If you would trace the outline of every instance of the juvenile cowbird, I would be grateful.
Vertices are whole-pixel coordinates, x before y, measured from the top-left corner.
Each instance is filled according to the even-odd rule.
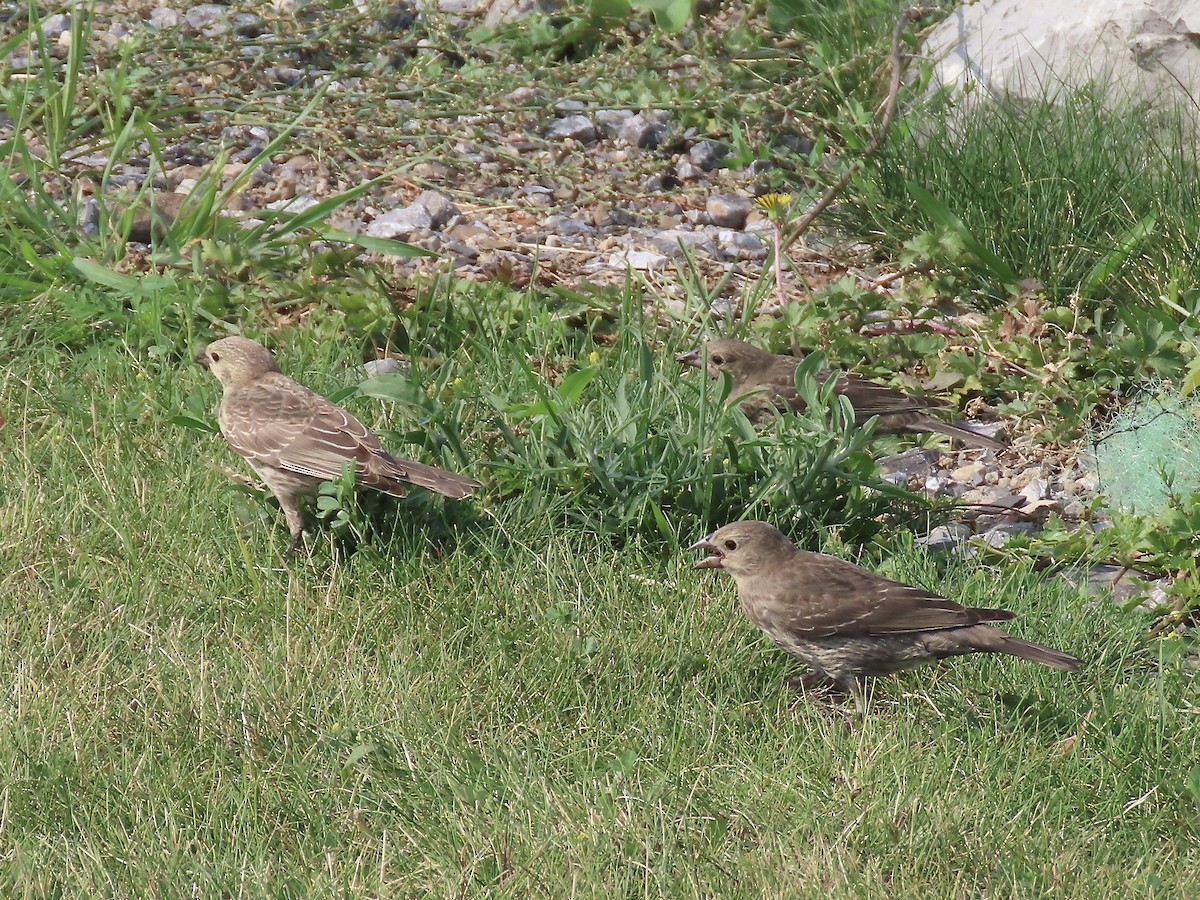
[[[987,623],[1014,619],[1016,614],[1008,610],[966,607],[923,589],[895,582],[839,558],[800,550],[774,526],[760,521],[739,521],[723,527],[688,548],[710,553],[694,567],[722,569],[734,578],[743,611],[779,648],[807,663],[817,675],[826,676],[853,694],[861,712],[864,708],[862,678],[891,673],[944,658],[974,653],[1004,653],[1072,673],[1080,667],[1080,660],[1065,653],[1015,637]]]
[[[235,336],[213,342],[196,356],[196,362],[212,371],[224,389],[218,417],[221,432],[232,448],[246,459],[278,499],[292,536],[287,555],[293,554],[302,537],[301,500],[316,494],[320,483],[339,477],[346,462],[354,462],[356,483],[400,498],[406,495],[406,485],[417,485],[454,498],[463,498],[482,485],[478,480],[389,454],[371,432],[350,413],[283,374],[271,352],[255,341]]]
[[[802,359],[796,357],[772,354],[740,340],[724,338],[708,341],[704,346],[680,355],[677,362],[698,368],[706,365],[709,376],[716,378],[722,370],[729,374],[732,382],[731,399],[745,398],[740,404],[747,417],[756,422],[770,419],[777,409],[802,411],[806,405],[795,389],[795,372]],[[936,432],[957,438],[970,446],[999,449],[1006,446],[1003,442],[978,433],[962,425],[948,423],[926,414],[925,410],[945,406],[942,401],[911,396],[888,386],[850,374],[841,374],[835,384],[835,391],[848,397],[854,409],[856,422],[860,426],[873,416],[879,415],[877,431],[881,433],[911,433]],[[816,373],[818,381],[824,382],[832,373],[826,368]]]

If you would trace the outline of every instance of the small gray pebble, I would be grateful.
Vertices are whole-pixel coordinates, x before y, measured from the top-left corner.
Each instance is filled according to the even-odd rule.
[[[685,156],[681,156],[677,161],[675,168],[675,175],[679,180],[684,181],[699,179],[704,176],[705,171],[692,163],[689,158]]]
[[[728,146],[722,142],[705,139],[696,144],[689,150],[688,158],[692,165],[703,171],[710,171],[718,167],[722,161],[728,156],[730,151]]]
[[[549,138],[561,140],[572,139],[580,143],[590,143],[596,140],[597,136],[596,126],[588,117],[581,115],[572,115],[558,119],[551,123],[546,133]]]
[[[999,548],[1003,546],[1015,537],[1030,535],[1037,531],[1037,526],[1028,522],[1012,522],[994,525],[981,535],[982,540],[990,547]]]
[[[617,135],[620,139],[632,146],[644,149],[653,149],[658,147],[667,135],[668,129],[666,123],[642,114],[637,114],[628,119],[620,126]]]
[[[965,524],[955,523],[955,524],[936,526],[928,535],[918,538],[916,542],[934,552],[947,552],[955,549],[970,539],[973,533],[971,528]]]
[[[717,227],[740,230],[744,228],[752,206],[751,201],[745,198],[726,195],[714,195],[707,198],[705,211],[710,221]]]
[[[460,211],[449,196],[441,192],[433,190],[426,190],[416,197],[411,206],[418,206],[426,210],[430,218],[430,227],[434,230],[440,230],[455,216],[460,215]]]
[[[56,41],[60,36],[71,28],[71,16],[67,13],[59,13],[48,17],[41,24],[41,32],[48,42]]]

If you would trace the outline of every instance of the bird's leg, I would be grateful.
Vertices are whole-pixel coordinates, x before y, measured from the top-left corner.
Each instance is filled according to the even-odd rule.
[[[291,539],[284,555],[285,559],[290,560],[293,558],[297,549],[301,545],[303,538],[303,532],[299,531],[292,534]]]
[[[311,539],[311,535],[307,535],[302,529],[293,533],[290,540],[284,555],[285,559],[290,560],[295,556],[297,550],[302,550],[307,555],[311,555],[312,551],[312,546],[307,538]]]
[[[291,535],[291,539],[285,554],[285,559],[291,559],[303,541],[303,518],[299,502],[296,496],[286,494],[282,495],[277,494]]]
[[[866,679],[853,676],[849,676],[843,683],[846,690],[854,699],[859,716],[865,718],[869,707],[869,698],[866,688]]]

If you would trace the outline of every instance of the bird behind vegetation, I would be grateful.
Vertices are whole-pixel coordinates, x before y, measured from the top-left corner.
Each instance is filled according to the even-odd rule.
[[[698,368],[705,367],[710,377],[716,378],[723,371],[729,374],[732,384],[730,400],[738,400],[747,417],[756,422],[768,421],[780,410],[802,412],[806,404],[795,389],[795,374],[801,358],[772,354],[740,340],[721,337],[677,357],[677,362]],[[856,424],[860,426],[874,416],[880,416],[876,429],[879,433],[913,433],[936,432],[956,438],[969,446],[999,450],[1007,446],[1004,442],[979,433],[964,425],[948,423],[928,414],[926,410],[944,407],[943,401],[912,396],[891,387],[850,374],[840,374],[835,384],[835,391],[847,397],[854,408]],[[816,373],[817,381],[824,382],[832,373],[828,368]]]

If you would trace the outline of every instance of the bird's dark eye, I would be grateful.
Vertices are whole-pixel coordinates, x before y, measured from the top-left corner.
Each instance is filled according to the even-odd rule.
[[[711,357],[711,361],[718,366],[724,364],[724,358],[720,355],[715,355]]]
[[[725,540],[724,543],[725,548],[729,551],[733,551],[737,549],[737,542],[733,540]]]
[[[220,360],[220,354],[215,352],[210,352],[209,355],[211,361],[216,362]]]

